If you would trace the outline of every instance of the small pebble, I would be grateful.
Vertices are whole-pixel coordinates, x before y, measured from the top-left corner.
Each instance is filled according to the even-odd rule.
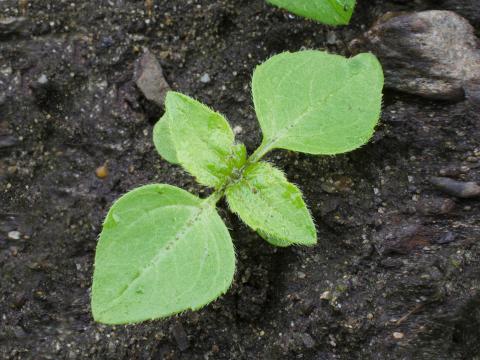
[[[456,235],[450,231],[446,233],[440,236],[440,237],[436,242],[436,243],[441,244],[445,244],[453,242],[456,240]]]
[[[17,172],[17,168],[14,164],[13,166],[9,166],[7,169],[7,171],[9,174],[13,174]]]
[[[234,127],[233,130],[234,134],[236,135],[240,134],[243,130],[244,129],[240,126],[238,125]]]
[[[145,5],[147,13],[147,14],[150,18],[153,14],[154,5],[154,1],[152,0],[145,0]]]
[[[12,256],[16,257],[18,254],[18,248],[16,246],[12,246],[11,248],[10,246],[10,251]]]
[[[18,231],[10,231],[8,234],[8,238],[15,240],[19,240],[21,236],[21,233]]]
[[[46,75],[44,74],[42,74],[38,79],[37,81],[39,83],[37,84],[44,85],[48,83],[48,79]]]
[[[163,70],[155,55],[145,48],[143,55],[135,62],[134,69],[134,80],[137,86],[147,100],[163,108],[164,106],[166,95],[170,88],[163,74]]]
[[[108,169],[106,165],[102,165],[97,168],[95,172],[97,177],[100,179],[105,179],[108,175]]]
[[[329,31],[327,34],[327,44],[331,45],[335,45],[337,40],[336,33],[333,31]]]
[[[28,0],[19,0],[18,3],[20,10],[23,16],[25,16],[27,14],[28,6]]]
[[[393,335],[394,338],[398,340],[402,339],[404,338],[404,334],[401,332],[394,332]]]
[[[211,79],[208,73],[205,73],[200,79],[201,82],[204,83],[208,83],[212,80]]]
[[[429,233],[420,225],[416,223],[400,222],[401,223],[389,225],[374,235],[375,246],[377,250],[381,255],[386,256],[393,254],[400,254],[404,255],[409,253],[415,249],[425,246],[429,244]]]
[[[103,48],[110,48],[114,43],[114,41],[112,37],[110,36],[104,36],[106,37],[102,37],[100,46]]]
[[[22,308],[24,304],[25,304],[27,299],[25,295],[25,293],[21,292],[14,296],[13,301],[11,305],[13,308],[18,309]]]
[[[322,293],[320,297],[321,300],[331,300],[332,296],[330,291],[326,291]]]

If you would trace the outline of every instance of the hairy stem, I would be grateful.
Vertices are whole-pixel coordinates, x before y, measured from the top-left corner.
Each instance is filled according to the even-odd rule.
[[[261,142],[263,143],[256,149],[252,155],[248,158],[247,163],[255,163],[259,161],[265,154],[271,150],[271,144],[269,143],[265,143]]]
[[[225,191],[225,187],[221,187],[223,188],[216,190],[208,197],[204,200],[207,203],[215,207],[217,203],[224,195]]]

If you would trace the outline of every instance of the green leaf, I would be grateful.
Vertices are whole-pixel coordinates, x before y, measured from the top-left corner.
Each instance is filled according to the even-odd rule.
[[[355,0],[266,0],[272,4],[281,7],[295,14],[318,21],[319,22],[330,25],[343,25],[348,24],[352,15],[355,5]]]
[[[227,229],[211,203],[200,199],[177,187],[156,184],[140,187],[128,193],[115,202],[109,211],[103,226],[96,252],[92,291],[92,310],[95,321],[110,324],[135,323],[149,319],[162,318],[190,309],[194,310],[202,307],[226,292],[232,281],[235,267],[235,258],[233,245]]]
[[[155,143],[159,153],[167,159],[176,160],[203,185],[220,188],[230,176],[233,170],[241,166],[245,162],[244,145],[234,145],[234,135],[228,123],[222,115],[213,111],[201,103],[185,95],[174,92],[168,92],[166,98],[166,117],[160,120],[154,131]],[[157,137],[163,132],[164,136]]]
[[[165,159],[171,163],[178,164],[179,162],[177,158],[175,147],[171,138],[170,123],[170,118],[167,111],[166,111],[162,118],[158,121],[154,127],[153,134],[153,139],[155,147],[158,153]]]
[[[284,239],[275,238],[274,236],[270,235],[259,229],[257,229],[257,233],[265,240],[269,243],[274,246],[281,247],[287,247],[293,245],[294,243]]]
[[[259,162],[247,166],[241,179],[227,187],[226,195],[229,206],[248,225],[258,232],[266,240],[275,246],[286,246],[294,244],[312,245],[316,243],[316,232],[314,224],[309,212],[302,198],[300,190],[294,185],[288,182],[282,172],[266,162]]]
[[[361,54],[349,59],[319,51],[303,51],[294,53],[287,52],[273,57],[255,69],[252,82],[254,104],[264,137],[261,147],[257,152],[261,155],[274,148],[281,148],[305,153],[331,155],[351,151],[366,143],[371,137],[380,116],[382,99],[383,77],[382,67],[374,55],[367,53]]]

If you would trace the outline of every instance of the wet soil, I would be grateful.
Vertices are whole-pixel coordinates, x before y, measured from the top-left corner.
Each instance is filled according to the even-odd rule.
[[[453,198],[435,189],[428,178],[444,174],[468,181],[480,181],[480,114],[469,102],[434,102],[386,90],[381,124],[373,140],[358,151],[337,157],[315,157],[278,150],[269,156],[303,191],[318,226],[319,244],[312,248],[295,247],[277,250],[267,244],[220,204],[220,211],[228,225],[237,250],[238,268],[233,286],[225,296],[196,313],[187,312],[171,319],[130,326],[103,326],[92,321],[89,304],[94,251],[102,220],[114,199],[138,185],[156,182],[176,185],[202,196],[208,192],[178,167],[168,164],[155,153],[151,139],[153,125],[162,111],[148,104],[133,83],[133,65],[145,46],[156,55],[172,88],[197,98],[225,114],[251,153],[260,142],[261,136],[252,105],[249,83],[255,65],[281,51],[313,48],[348,55],[347,44],[387,11],[455,8],[455,1],[360,1],[351,26],[334,29],[290,15],[266,5],[263,0],[157,0],[152,18],[146,14],[144,0],[55,1],[39,0],[30,2],[26,19],[0,29],[0,359],[466,359],[480,359],[480,200]],[[17,0],[0,1],[0,17],[19,16]],[[96,178],[95,169],[105,163],[110,173],[103,179]],[[463,14],[480,30],[478,14],[467,10]],[[199,80],[208,73],[210,83]]]

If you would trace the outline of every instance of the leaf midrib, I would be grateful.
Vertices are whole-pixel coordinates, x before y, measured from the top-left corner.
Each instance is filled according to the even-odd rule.
[[[189,228],[191,228],[201,217],[210,205],[208,203],[204,203],[198,206],[190,205],[185,206],[197,208],[197,211],[192,214],[185,222],[183,226],[177,231],[174,237],[163,245],[157,252],[157,253],[149,263],[148,265],[144,267],[134,279],[123,289],[121,293],[114,298],[110,303],[109,306],[100,311],[99,314],[103,314],[107,312],[119,303],[123,296],[135,285],[139,282],[142,277],[158,264],[165,254],[165,250],[162,250],[169,245],[173,248],[175,243],[185,239],[185,236]],[[162,206],[161,208],[179,207],[177,205],[170,205],[168,206]],[[128,226],[130,227],[139,221],[143,216]]]
[[[297,126],[301,123],[301,121],[317,108],[322,107],[328,102],[330,98],[347,87],[352,79],[363,74],[362,72],[358,72],[352,76],[347,78],[348,82],[346,81],[339,87],[330,93],[326,95],[323,99],[316,104],[312,104],[312,97],[309,93],[309,105],[306,110],[290,123],[285,126],[271,139],[267,141],[265,148],[270,149],[274,148],[277,143],[285,138],[288,133],[288,131]],[[310,84],[310,89],[314,79],[313,77]],[[346,60],[351,62],[351,59]]]
[[[260,190],[255,194],[257,195],[263,199],[263,203],[265,203],[266,204],[268,209],[277,214],[280,215],[280,219],[282,219],[286,222],[292,225],[293,228],[297,228],[298,229],[295,222],[290,221],[288,217],[284,214],[276,209],[275,207],[271,205],[270,201],[271,199],[261,190]],[[255,186],[253,186],[248,179],[244,178],[246,179],[243,180],[248,188],[250,189]],[[273,236],[289,241],[287,238],[276,232]],[[241,186],[240,184],[237,184],[237,186]],[[256,231],[259,227],[257,225],[257,227]]]

